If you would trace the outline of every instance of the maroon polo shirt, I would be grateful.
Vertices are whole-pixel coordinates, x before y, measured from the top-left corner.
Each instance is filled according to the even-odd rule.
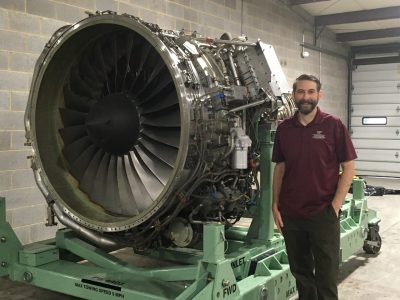
[[[279,208],[282,215],[297,217],[307,217],[317,213],[331,203],[335,194],[339,178],[339,168],[341,162],[354,160],[357,156],[346,127],[339,118],[323,112],[317,106],[317,113],[313,121],[305,126],[298,121],[297,113],[292,117],[283,121],[277,128],[272,158],[273,163],[285,162],[285,170],[279,200]]]

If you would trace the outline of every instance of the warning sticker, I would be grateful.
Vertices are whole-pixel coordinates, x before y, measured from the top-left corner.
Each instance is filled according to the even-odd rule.
[[[102,294],[106,295],[120,299],[123,299],[125,296],[123,292],[121,292],[121,287],[124,283],[116,281],[108,280],[107,280],[103,278],[96,278],[96,281],[94,277],[90,279],[83,279],[79,282],[74,283],[74,287],[80,288]]]

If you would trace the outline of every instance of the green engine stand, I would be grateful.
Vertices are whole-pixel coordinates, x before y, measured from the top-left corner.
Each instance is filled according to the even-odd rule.
[[[186,264],[172,267],[148,269],[130,266],[112,255],[84,241],[73,232],[67,229],[57,231],[56,239],[22,246],[10,226],[5,220],[5,198],[0,198],[2,222],[0,228],[1,249],[0,256],[2,276],[7,276],[14,281],[26,282],[39,287],[87,299],[229,299],[287,299],[283,295],[288,284],[292,286],[291,295],[295,292],[293,279],[286,281],[291,278],[284,250],[271,252],[261,251],[267,247],[247,247],[247,251],[235,259],[225,257],[225,246],[227,242],[224,231],[224,226],[220,224],[208,224],[204,226],[204,247],[201,259],[195,264]],[[201,251],[180,250],[195,259]],[[92,264],[76,262],[86,260]],[[243,276],[251,272],[252,276]]]
[[[0,276],[7,276],[14,281],[26,282],[39,287],[87,299],[206,299],[287,299],[296,293],[295,282],[290,272],[282,237],[276,231],[269,241],[253,240],[249,243],[247,239],[248,228],[235,227],[225,232],[223,224],[205,224],[204,229],[203,251],[191,249],[160,249],[149,254],[153,257],[179,262],[178,266],[159,268],[140,268],[132,266],[110,254],[84,241],[73,232],[67,229],[58,231],[55,239],[22,246],[11,227],[5,220],[5,199],[0,197]],[[380,246],[380,240],[368,240],[368,227],[377,226],[376,212],[367,209],[367,202],[364,197],[355,198],[362,195],[363,180],[354,180],[354,197],[347,199],[343,207],[341,226],[341,259],[344,260],[362,248],[373,249]],[[78,262],[86,260],[92,264]]]
[[[288,261],[282,236],[274,229],[271,211],[271,188],[272,166],[270,159],[272,144],[272,134],[264,134],[270,130],[267,124],[260,135],[261,151],[261,196],[258,200],[250,228],[236,227],[225,230],[223,225],[214,223],[204,224],[203,242],[199,249],[177,248],[167,248],[152,250],[146,253],[149,257],[175,262],[175,266],[150,268],[136,267],[90,244],[69,229],[58,230],[55,239],[22,246],[5,217],[5,199],[0,197],[0,276],[7,276],[14,281],[26,282],[39,287],[87,299],[122,299],[135,300],[172,299],[219,300],[232,299],[251,300],[255,299],[274,300],[290,299],[296,292],[295,281],[290,272]],[[341,222],[341,262],[362,248],[369,253],[374,253],[380,250],[379,221],[375,211],[368,209],[363,187],[363,180],[356,179],[353,183],[353,197],[346,199],[342,207]]]

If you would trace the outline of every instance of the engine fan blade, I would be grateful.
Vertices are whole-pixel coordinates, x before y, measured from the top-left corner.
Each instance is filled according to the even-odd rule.
[[[161,160],[154,156],[151,152],[147,152],[145,148],[141,148],[140,146],[136,146],[135,148],[136,152],[140,157],[143,162],[146,166],[158,179],[163,185],[166,185],[170,177],[172,170],[172,168]]]
[[[141,212],[148,208],[153,202],[153,200],[145,187],[139,177],[139,175],[136,171],[132,159],[130,155],[124,155],[124,167],[126,174],[132,193],[134,197],[133,199],[138,210]]]
[[[86,117],[87,114],[82,112],[77,111],[64,108],[59,108],[59,110],[64,127],[79,125],[83,125],[85,121]]]
[[[154,127],[146,125],[143,125],[143,129],[142,134],[143,134],[161,143],[172,146],[172,147],[179,148],[180,132],[180,130],[176,128],[160,127]]]
[[[105,196],[106,202],[102,205],[109,211],[118,214],[123,214],[123,213],[119,196],[118,188],[117,173],[117,156],[111,155],[110,161],[108,165],[106,184],[105,192]]]
[[[136,204],[129,181],[127,177],[126,171],[124,163],[124,156],[117,156],[117,180],[119,197],[120,201],[121,209],[124,215],[134,216],[140,214]]]
[[[174,88],[173,82],[171,76],[164,76],[158,80],[155,84],[155,88],[154,89],[150,94],[138,99],[138,104],[141,105],[145,104],[147,101],[151,100],[156,97],[158,98],[162,98],[166,95],[169,95],[170,93]],[[162,95],[159,94],[163,93],[162,94]]]
[[[113,83],[111,89],[114,93],[117,92],[117,84],[118,64],[118,59],[119,61],[118,52],[117,41],[117,37],[114,35],[111,41],[108,41],[108,43],[111,49],[111,57],[113,61],[112,73],[108,76],[110,76],[110,81]]]
[[[76,126],[72,126],[59,129],[59,132],[63,140],[64,144],[70,144],[79,139],[83,137],[88,134],[87,133],[84,125],[77,125]]]
[[[152,199],[155,200],[159,195],[162,191],[164,186],[162,184],[158,179],[147,167],[141,160],[139,160],[140,157],[137,152],[131,150],[130,155],[133,163],[138,176]]]
[[[91,99],[87,97],[78,95],[71,91],[71,90],[69,86],[65,85],[63,89],[64,98],[65,106],[71,110],[75,110],[86,113],[90,110],[91,103]]]
[[[144,64],[146,61],[150,51],[152,50],[151,45],[147,42],[143,45],[142,46],[140,56],[139,65],[134,69],[131,70],[135,73],[135,76],[133,80],[129,86],[129,91],[133,91],[137,82],[139,77],[143,75],[142,72]]]
[[[81,180],[93,156],[97,149],[98,149],[96,145],[92,144],[82,152],[72,164],[71,163],[70,170],[71,172],[78,181],[82,181]]]
[[[178,99],[175,91],[172,91],[169,95],[165,97],[161,97],[157,98],[157,97],[152,98],[152,101],[148,101],[144,103],[139,107],[140,109],[140,113],[142,114],[146,114],[163,110],[164,109],[168,108],[174,105],[178,105]]]
[[[127,42],[127,44],[125,56],[125,70],[124,75],[122,81],[121,87],[121,91],[123,91],[125,88],[125,84],[128,73],[129,74],[131,70],[130,63],[130,59],[132,55],[133,49],[133,36],[132,34],[128,34],[126,38]]]
[[[178,154],[178,150],[175,148],[164,144],[152,139],[146,138],[148,137],[143,136],[142,138],[138,140],[138,144],[145,148],[155,156],[162,160],[163,162],[167,164],[171,167],[174,167],[175,162]]]
[[[102,48],[101,50],[101,45],[98,43],[97,43],[94,50],[95,54],[95,59],[99,67],[100,71],[103,75],[105,79],[106,93],[109,94],[111,93],[110,86],[108,79],[108,72],[105,61],[103,55]]]
[[[110,162],[111,156],[110,154],[106,153],[104,153],[98,167],[92,188],[90,192],[90,197],[92,201],[100,205],[104,208],[106,209],[108,207],[106,193],[107,188],[107,183],[108,167]]]
[[[160,114],[156,115],[154,114],[150,114],[142,115],[142,119],[141,123],[143,124],[160,127],[180,127],[180,115],[179,106],[177,106],[174,110]]]
[[[82,78],[77,66],[73,66],[71,69],[70,83],[70,87],[76,94],[89,97],[91,99],[98,98],[99,94],[99,91],[88,85],[86,81]]]
[[[96,63],[94,63],[93,58],[93,53],[86,53],[82,58],[79,65],[80,69],[81,72],[86,74],[91,80],[100,82],[104,82],[106,78],[105,76],[97,66],[96,68]]]
[[[102,159],[105,154],[105,151],[100,148],[97,148],[97,151],[91,159],[89,164],[84,173],[80,182],[80,188],[89,195],[89,196],[93,194],[92,188],[94,184],[99,167]]]
[[[64,146],[64,147],[62,151],[63,153],[70,165],[72,165],[75,161],[81,154],[83,151],[93,144],[88,136],[84,136],[70,144]]]
[[[144,83],[135,93],[138,97],[142,94],[147,91],[148,88],[154,86],[154,82],[157,78],[155,77],[159,76],[162,71],[164,71],[162,75],[165,76],[170,76],[165,64],[159,56],[159,54],[153,49],[149,58],[147,61],[144,69],[148,72],[145,73],[151,73],[149,74],[144,74],[143,79],[144,77]]]
[[[86,81],[85,82],[91,90],[95,91],[95,97],[97,100],[103,96],[103,94],[105,78],[103,78],[102,73],[95,69],[94,70],[94,65],[89,62],[89,60],[88,56],[84,56],[81,60],[79,64],[79,68],[82,80]]]

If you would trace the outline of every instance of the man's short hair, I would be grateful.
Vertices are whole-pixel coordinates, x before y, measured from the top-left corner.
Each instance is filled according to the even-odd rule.
[[[293,84],[293,94],[296,90],[297,86],[297,82],[299,81],[306,80],[315,82],[317,86],[317,91],[319,92],[321,89],[322,84],[321,83],[319,79],[315,76],[314,75],[302,74],[297,78]]]

